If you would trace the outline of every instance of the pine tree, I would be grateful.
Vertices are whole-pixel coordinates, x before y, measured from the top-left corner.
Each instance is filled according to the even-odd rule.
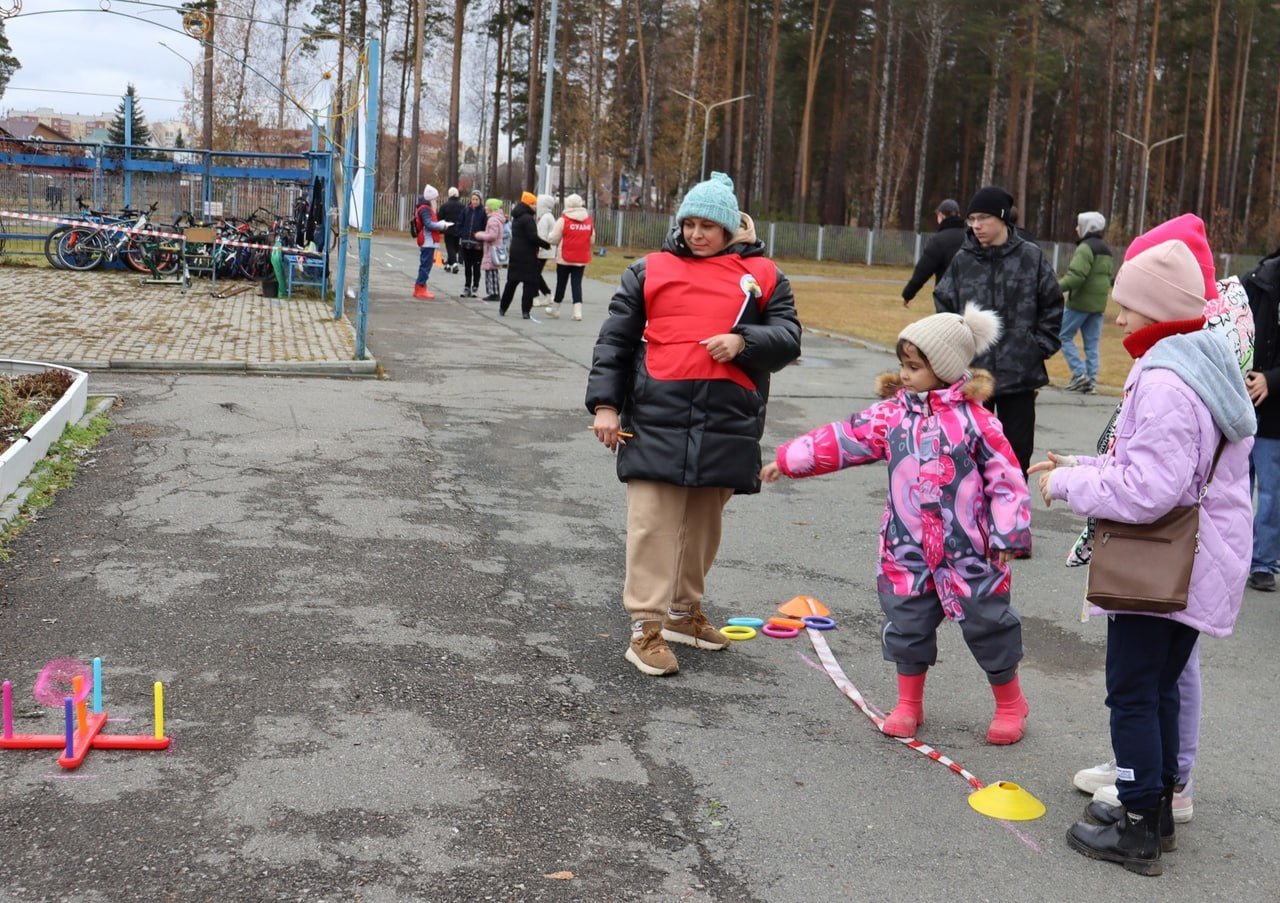
[[[132,144],[137,148],[144,147],[150,143],[152,136],[137,98],[135,86],[129,82],[125,96],[132,99],[132,120],[131,129]],[[125,122],[126,100],[123,96],[108,130],[108,143],[122,146],[125,142]],[[132,155],[134,159],[155,159],[155,152],[148,150],[135,150]],[[107,157],[123,157],[123,150],[117,146],[107,150]]]
[[[20,62],[11,52],[11,47],[4,30],[4,21],[0,18],[0,97],[3,95],[12,76],[21,66]]]

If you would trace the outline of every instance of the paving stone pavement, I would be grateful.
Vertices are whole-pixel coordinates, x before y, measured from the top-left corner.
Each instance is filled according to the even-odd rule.
[[[131,272],[78,272],[5,265],[0,268],[0,358],[31,359],[89,369],[167,369],[352,374],[373,375],[378,363],[371,358],[355,361],[355,331],[349,319],[334,319],[331,303],[297,295],[287,299],[264,298],[257,287],[242,281],[221,282],[217,289],[239,292],[223,299],[212,296],[207,280],[194,280],[186,293],[178,286],[143,284],[143,277]]]

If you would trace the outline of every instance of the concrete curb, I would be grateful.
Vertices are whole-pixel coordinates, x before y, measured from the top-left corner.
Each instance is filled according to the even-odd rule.
[[[4,528],[20,514],[25,503],[34,488],[30,477],[35,473],[34,468],[27,478],[8,498],[0,507],[0,529]],[[93,417],[110,409],[116,403],[117,395],[90,395],[85,411],[76,422],[76,426],[86,426]]]

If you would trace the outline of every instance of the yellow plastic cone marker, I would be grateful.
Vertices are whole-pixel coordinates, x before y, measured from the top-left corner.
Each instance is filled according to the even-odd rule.
[[[1015,821],[1027,821],[1037,819],[1045,814],[1047,808],[1024,788],[1012,782],[1001,781],[969,794],[968,801],[971,807],[980,813],[992,818]]]
[[[831,612],[826,606],[811,596],[796,596],[776,609],[781,613],[796,618],[807,616],[828,616]]]

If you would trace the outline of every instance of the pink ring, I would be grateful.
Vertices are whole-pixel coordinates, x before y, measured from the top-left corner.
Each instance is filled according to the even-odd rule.
[[[793,638],[799,635],[800,629],[792,627],[781,627],[771,624],[766,624],[761,628],[761,632],[768,636],[775,638]]]

